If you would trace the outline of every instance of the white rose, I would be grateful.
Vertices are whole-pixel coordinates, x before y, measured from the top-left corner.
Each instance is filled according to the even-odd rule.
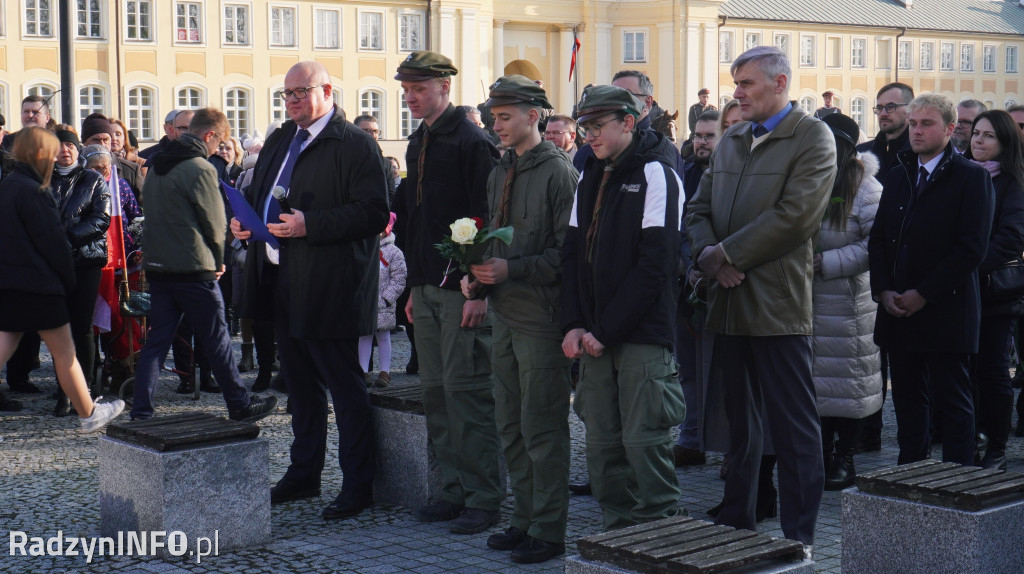
[[[450,225],[452,233],[451,235],[453,242],[464,245],[472,244],[478,232],[475,221],[470,218],[461,218]]]

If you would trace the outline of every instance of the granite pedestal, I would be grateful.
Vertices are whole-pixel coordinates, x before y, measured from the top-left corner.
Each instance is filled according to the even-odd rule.
[[[860,492],[856,487],[842,492],[842,570],[844,574],[1018,574],[1024,570],[1024,501],[1012,502],[977,511],[966,511]]]
[[[198,551],[197,542],[201,537],[217,543],[219,551],[264,545],[271,540],[271,516],[269,490],[269,448],[267,439],[248,439],[189,447],[164,452],[109,437],[101,437],[98,451],[100,492],[101,534],[117,538],[118,532],[180,531],[186,535],[189,551]]]
[[[729,570],[724,574],[815,574],[813,560],[805,560],[801,562],[786,562],[781,560],[774,563],[753,565]],[[576,555],[566,557],[564,570],[565,574],[630,574],[638,571],[624,569],[607,563],[588,560]]]

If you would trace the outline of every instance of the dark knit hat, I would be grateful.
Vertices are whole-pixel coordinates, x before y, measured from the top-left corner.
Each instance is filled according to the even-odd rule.
[[[58,130],[55,134],[61,143],[69,142],[74,144],[80,151],[82,147],[81,141],[78,136],[73,132],[69,130]]]
[[[82,141],[86,141],[95,134],[102,133],[110,134],[113,138],[114,128],[105,115],[99,114],[91,114],[82,122],[81,137]]]
[[[856,146],[860,137],[860,129],[856,121],[849,117],[840,113],[833,113],[826,116],[821,120],[829,127],[837,139],[843,139]]]

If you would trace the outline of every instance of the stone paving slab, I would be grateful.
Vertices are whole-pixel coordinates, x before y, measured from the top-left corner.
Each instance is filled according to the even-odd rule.
[[[65,537],[100,536],[97,435],[78,435],[75,417],[57,419],[51,415],[53,401],[49,396],[57,387],[45,352],[43,368],[34,372],[31,379],[45,391],[39,395],[14,395],[27,404],[24,412],[0,414],[0,537],[0,572],[220,572],[244,574],[295,572],[346,572],[372,574],[398,572],[563,572],[564,558],[530,566],[512,564],[507,554],[486,548],[486,537],[507,527],[506,520],[485,533],[469,536],[451,535],[443,525],[417,522],[409,508],[378,504],[354,519],[327,522],[318,516],[341,488],[341,475],[337,465],[337,432],[331,427],[322,497],[272,506],[272,542],[260,548],[229,552],[201,559],[124,556],[95,557],[90,565],[84,557],[10,556],[10,531],[24,531],[28,536],[53,537],[61,530]],[[718,477],[721,454],[709,453],[707,465],[677,470],[682,493],[680,503],[696,518],[707,519],[703,511],[720,501],[723,483]],[[838,492],[825,492],[818,521],[814,554],[817,572],[840,573],[841,537],[841,498]],[[178,380],[167,374],[161,380],[156,400],[158,415],[197,411],[218,415],[227,414],[222,396],[204,393],[198,402],[173,392]],[[262,436],[270,441],[270,478],[275,482],[286,469],[291,438],[290,419],[282,409],[287,397],[280,395],[279,413],[261,421]],[[601,509],[591,497],[571,497],[566,555],[576,555],[576,539],[601,532]],[[884,411],[886,425],[881,452],[856,455],[857,470],[863,472],[892,466],[896,461],[895,424],[889,400]],[[403,332],[394,335],[393,385],[417,385],[417,377],[403,373],[410,348]],[[582,423],[571,413],[572,445],[572,480],[586,480]],[[1021,440],[1012,436],[1008,450],[1009,470],[1024,471],[1024,451]],[[761,533],[782,537],[778,518],[760,524]],[[501,507],[505,518],[511,513],[511,497]],[[247,385],[252,385],[256,372],[242,374]],[[240,342],[236,337],[232,345],[239,354]]]

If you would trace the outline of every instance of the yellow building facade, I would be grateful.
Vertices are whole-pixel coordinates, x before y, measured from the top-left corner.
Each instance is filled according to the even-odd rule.
[[[570,112],[583,85],[608,82],[619,69],[639,69],[653,78],[656,99],[665,110],[686,112],[701,87],[712,89],[714,101],[727,99],[732,91],[729,63],[749,45],[782,45],[793,62],[792,97],[814,108],[821,105],[821,91],[835,90],[839,105],[871,135],[876,129],[871,109],[877,88],[894,80],[909,82],[918,92],[939,91],[957,99],[973,96],[998,108],[1019,100],[1019,43],[1024,26],[1012,21],[996,33],[881,26],[899,18],[881,14],[877,25],[850,24],[848,16],[832,14],[813,23],[786,13],[786,0],[553,0],[548,2],[481,0],[70,0],[73,17],[73,125],[96,110],[126,120],[144,146],[162,137],[162,119],[170,109],[216,106],[227,113],[237,135],[265,129],[270,122],[286,118],[279,92],[288,67],[302,59],[322,61],[333,77],[338,102],[351,117],[368,112],[380,117],[384,151],[401,157],[405,138],[417,125],[403,104],[401,86],[392,76],[399,63],[414,49],[432,49],[450,56],[461,71],[453,83],[453,103],[475,105],[485,100],[488,85],[501,74],[520,73],[543,82],[558,112]],[[12,130],[19,128],[19,101],[28,94],[50,94],[60,84],[57,0],[0,0],[0,108]],[[942,0],[914,0],[916,15],[945,5]],[[574,34],[581,42],[573,81],[568,80]],[[1000,0],[963,0],[966,4],[1001,4]],[[864,0],[891,8],[890,0]],[[762,8],[777,4],[775,14]],[[1016,0],[1004,1],[1021,11]]]

